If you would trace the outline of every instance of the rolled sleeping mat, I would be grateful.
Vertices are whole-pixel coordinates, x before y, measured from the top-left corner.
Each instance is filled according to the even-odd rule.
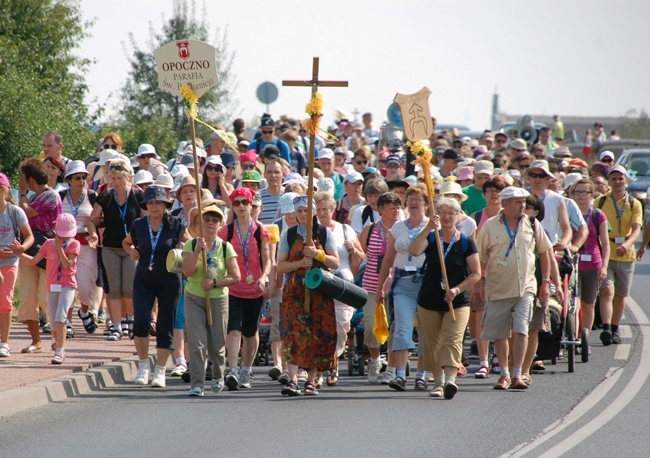
[[[182,273],[182,249],[171,249],[168,253],[166,260],[166,265],[168,272],[173,273]]]
[[[308,288],[318,292],[329,298],[339,301],[356,309],[363,308],[367,301],[368,297],[367,291],[361,288],[356,285],[319,268],[314,268],[307,273],[305,281]]]

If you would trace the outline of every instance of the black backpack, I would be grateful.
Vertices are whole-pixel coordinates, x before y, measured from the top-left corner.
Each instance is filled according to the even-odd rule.
[[[260,256],[260,261],[261,265],[263,264],[262,255],[261,229],[261,224],[257,222],[257,227],[253,235],[257,243],[258,249]],[[227,225],[227,241],[230,242],[234,236],[234,222]]]
[[[362,225],[363,227],[368,219],[373,223],[375,222],[374,216],[374,213],[370,205],[366,205],[362,212]]]
[[[287,230],[287,241],[290,250],[293,245],[296,239],[297,235],[298,226],[293,226]],[[318,230],[318,239],[323,250],[327,241],[327,227],[319,225]]]

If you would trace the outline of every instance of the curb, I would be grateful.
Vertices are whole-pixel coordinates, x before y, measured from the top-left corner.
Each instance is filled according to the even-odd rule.
[[[9,390],[0,392],[0,418],[24,411],[36,407],[56,402],[60,402],[73,397],[132,381],[137,373],[137,355],[114,362],[104,364],[85,370],[56,378]],[[154,367],[156,363],[155,353],[149,356],[150,365]]]

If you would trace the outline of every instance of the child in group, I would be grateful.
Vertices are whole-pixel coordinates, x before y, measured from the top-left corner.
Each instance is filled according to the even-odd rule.
[[[51,348],[56,351],[51,363],[57,365],[62,364],[65,358],[64,352],[66,336],[66,319],[75,299],[75,292],[77,287],[76,278],[76,272],[77,268],[76,261],[80,251],[80,242],[74,239],[76,232],[76,222],[72,214],[59,214],[56,221],[55,230],[56,238],[45,240],[39,251],[34,257],[22,253],[21,258],[31,265],[35,265],[44,258],[46,259],[46,282],[48,294],[48,313],[49,323],[56,323],[52,328],[53,343]]]

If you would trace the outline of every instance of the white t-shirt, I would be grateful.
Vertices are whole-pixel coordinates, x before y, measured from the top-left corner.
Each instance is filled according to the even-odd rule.
[[[15,221],[18,227],[14,227],[10,214],[9,203],[4,212],[0,214],[0,248],[8,247],[15,238],[16,230],[28,224],[28,220],[23,209],[17,206],[14,206],[15,214]],[[9,259],[0,259],[0,267],[17,266],[19,262],[18,256],[11,256]]]
[[[354,282],[354,276],[352,273],[350,266],[350,255],[345,245],[345,241],[349,240],[354,242],[357,238],[357,234],[355,232],[349,225],[345,224],[335,223],[334,229],[332,230],[333,238],[339,258],[339,267],[335,272],[336,275],[350,282]]]
[[[416,257],[411,257],[409,261],[409,248],[415,238],[423,230],[429,220],[424,217],[419,227],[413,227],[409,230],[408,225],[408,221],[402,221],[394,224],[390,230],[390,232],[395,240],[396,257],[395,258],[394,267],[400,269],[404,270],[406,266],[414,266],[417,270],[421,268],[426,258],[424,253]]]
[[[362,222],[362,214],[367,205],[363,205],[356,208],[352,217],[350,220],[351,226],[357,234],[361,233],[365,227],[373,222],[381,220],[381,217],[378,211],[373,211],[373,218],[368,217],[365,222]],[[405,215],[402,209],[400,209],[399,217],[399,221],[403,221],[405,219]]]

